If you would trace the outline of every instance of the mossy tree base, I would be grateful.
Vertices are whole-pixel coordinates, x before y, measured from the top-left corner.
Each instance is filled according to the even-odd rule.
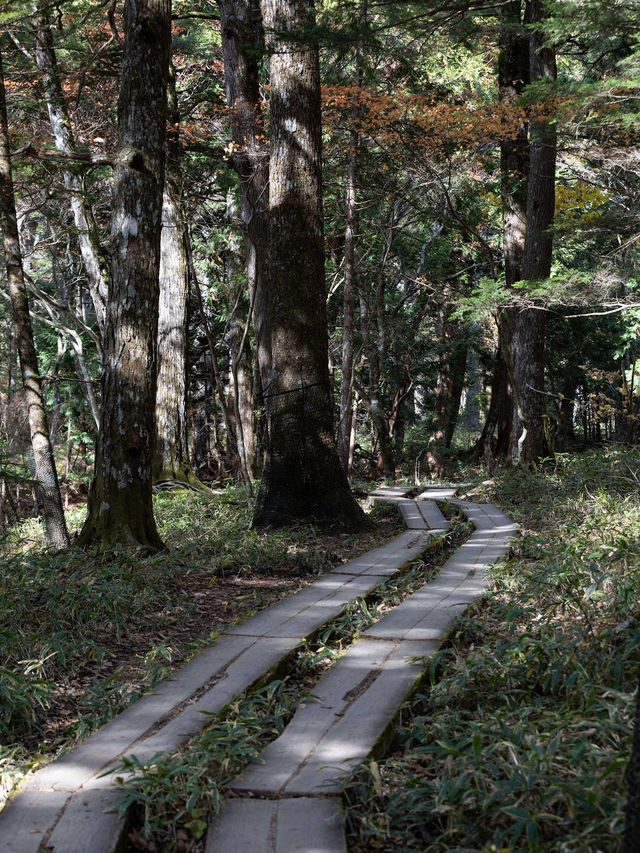
[[[164,550],[165,546],[158,532],[152,510],[152,500],[150,495],[146,500],[134,490],[120,493],[112,503],[103,500],[98,507],[91,494],[89,500],[89,515],[75,543],[81,547],[96,544],[127,547],[139,547],[152,552]]]
[[[173,466],[160,463],[154,466],[153,477],[153,483],[154,485],[168,481],[177,485],[184,484],[185,488],[194,489],[205,494],[210,494],[212,489],[199,479],[191,467],[185,463],[177,464]]]

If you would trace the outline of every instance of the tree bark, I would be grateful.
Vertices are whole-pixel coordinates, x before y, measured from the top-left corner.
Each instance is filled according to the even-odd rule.
[[[546,436],[544,416],[546,411],[546,399],[544,391],[544,376],[545,312],[534,308],[519,311],[513,325],[513,349],[515,356],[514,387],[522,431],[518,441],[520,459],[527,465],[551,453]],[[538,120],[531,123],[529,173],[527,193],[525,244],[522,261],[522,279],[534,282],[549,278],[551,270],[553,238],[552,230],[555,205],[556,130],[554,121]],[[530,76],[532,82],[545,80],[554,85],[556,78],[555,50],[543,45],[543,36],[534,29],[530,34]],[[540,23],[546,15],[541,0],[528,0],[528,21],[533,25]]]
[[[503,357],[503,348],[499,333],[498,343],[495,356],[491,389],[491,399],[489,409],[483,430],[474,449],[474,456],[478,457],[484,455],[490,475],[492,473],[496,459],[506,460],[510,451],[511,436],[514,412],[514,408],[510,382],[505,361]],[[493,438],[497,427],[497,435],[494,447]]]
[[[517,128],[514,136],[512,128],[500,145],[501,187],[503,226],[503,251],[505,283],[509,288],[522,279],[522,264],[525,242],[527,185],[529,166],[528,125],[523,122]],[[510,307],[504,310],[498,319],[498,345],[492,393],[499,395],[493,408],[485,426],[482,448],[488,467],[492,468],[494,459],[492,446],[493,430],[497,424],[499,449],[495,447],[495,457],[508,461],[517,456],[520,427],[515,396],[513,390],[517,375],[517,340],[515,336],[517,309]],[[506,120],[509,127],[514,119],[508,112],[518,104],[524,88],[530,81],[529,56],[529,40],[522,23],[522,0],[512,0],[502,8],[502,21],[498,70],[499,78],[499,97],[507,112]]]
[[[366,355],[368,370],[368,409],[370,414],[374,437],[378,445],[377,475],[392,483],[395,481],[395,461],[392,442],[389,435],[389,428],[384,410],[381,385],[381,360],[379,347],[374,346],[372,342],[370,312],[365,293],[360,292],[360,304],[361,326],[363,341],[363,348]]]
[[[118,114],[119,143],[114,170],[114,201],[112,225],[112,268],[105,329],[101,422],[94,475],[89,501],[89,514],[79,539],[81,544],[96,542],[141,546],[148,549],[163,548],[154,520],[152,498],[152,468],[155,433],[155,419],[160,246],[164,176],[166,121],[166,92],[169,58],[171,17],[169,0],[126,0],[124,54]]]
[[[457,419],[464,379],[467,354],[466,344],[460,341],[459,323],[450,319],[451,308],[448,285],[445,290],[445,301],[442,311],[441,340],[441,352],[439,360],[434,409],[434,431],[430,438],[426,458],[430,471],[438,477],[443,478],[446,472],[445,456],[444,452],[450,448]]]
[[[231,366],[231,378],[233,385],[233,397],[238,439],[238,452],[241,457],[242,474],[249,496],[251,493],[251,475],[255,468],[256,449],[253,411],[254,407],[252,357],[247,327],[237,317],[233,317],[230,322],[229,337],[229,347]],[[247,316],[246,324],[251,321]]]
[[[343,325],[338,435],[338,450],[342,466],[349,477],[353,456],[351,448],[354,367],[355,291],[357,283],[356,256],[356,245],[358,225],[357,190],[359,158],[361,138],[355,118],[351,122],[349,137],[349,149],[346,176],[346,190],[344,248]],[[362,85],[363,71],[363,38],[359,35],[355,53],[355,77],[358,85]],[[367,21],[367,0],[361,0],[359,14],[359,26],[362,33]]]
[[[328,368],[321,158],[322,138],[318,47],[311,33],[316,22],[311,0],[264,0],[263,10],[265,26],[270,35],[271,139],[270,171],[269,290],[266,306],[264,325],[270,332],[271,362],[261,365],[261,373],[269,379],[263,384],[268,424],[268,455],[253,525],[257,527],[287,524],[302,517],[336,529],[351,530],[367,528],[369,522],[352,495],[336,449],[333,425],[333,405]]]
[[[521,280],[533,281],[546,278],[550,275],[552,241],[551,226],[553,221],[555,174],[555,130],[550,122],[538,121],[531,124],[527,144],[527,128],[523,124],[514,138],[505,138],[501,144],[501,162],[504,232],[505,279],[508,287]],[[511,455],[517,461],[529,464],[550,453],[545,434],[544,356],[545,318],[543,312],[534,308],[507,308],[502,315],[500,328],[504,355],[515,401],[512,437]],[[525,84],[543,79],[555,81],[555,56],[553,50],[543,47],[540,34],[532,30],[526,38],[522,27],[520,0],[515,0],[505,7],[499,68],[501,100],[508,106],[516,103]],[[543,11],[539,0],[527,0],[525,17],[530,24],[542,21]]]
[[[68,192],[79,246],[100,333],[104,331],[109,272],[107,257],[101,247],[97,228],[91,207],[86,199],[82,177],[69,171],[64,171],[64,183]],[[65,96],[61,85],[49,18],[48,5],[38,0],[34,18],[35,32],[35,59],[40,72],[43,88],[56,148],[65,155],[76,154],[76,147]]]
[[[11,168],[5,89],[1,53],[0,54],[0,220],[2,225],[4,254],[9,292],[13,315],[17,347],[19,355],[34,460],[37,500],[42,513],[47,544],[57,548],[69,547],[69,540],[61,498],[53,448],[51,443],[43,392],[33,334],[23,271]]]
[[[343,309],[343,327],[338,438],[338,450],[342,466],[348,477],[350,472],[349,461],[352,418],[351,419],[353,393],[354,352],[355,289],[356,281],[356,255],[355,248],[357,228],[357,181],[359,134],[353,126],[350,132],[349,156],[346,179],[346,210],[344,262]]]
[[[238,176],[242,205],[241,213],[245,237],[248,288],[253,306],[253,319],[257,356],[263,384],[268,380],[270,351],[269,330],[265,325],[267,314],[265,302],[268,292],[269,179],[269,152],[266,140],[259,81],[259,61],[264,49],[264,38],[259,0],[219,0],[223,54],[224,58],[226,99],[231,112],[231,128],[233,144],[232,164]]]
[[[187,316],[189,289],[189,272],[185,242],[188,238],[182,215],[181,180],[179,144],[179,115],[174,68],[170,64],[167,94],[168,128],[166,151],[166,170],[163,198],[159,277],[158,348],[158,372],[156,398],[156,430],[153,482],[168,480],[189,485],[202,490],[207,490],[190,467],[187,440],[186,396],[187,350]]]

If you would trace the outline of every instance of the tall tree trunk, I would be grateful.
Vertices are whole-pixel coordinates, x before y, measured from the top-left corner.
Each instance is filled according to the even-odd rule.
[[[51,443],[37,356],[35,347],[23,270],[12,177],[5,90],[2,63],[2,55],[0,51],[0,219],[2,226],[5,263],[26,404],[35,469],[37,500],[43,516],[47,545],[59,548],[67,547],[69,542],[56,469],[53,448]]]
[[[343,530],[362,529],[370,524],[352,495],[336,449],[333,425],[333,404],[328,369],[321,158],[322,138],[318,46],[311,34],[316,22],[311,0],[263,0],[265,26],[270,34],[271,137],[269,263],[270,285],[265,307],[264,300],[255,300],[268,313],[262,320],[270,333],[271,357],[269,365],[261,365],[261,373],[269,379],[264,385],[269,437],[268,455],[254,520],[254,526],[282,525],[302,517]]]
[[[192,285],[198,304],[200,318],[207,342],[210,357],[212,393],[217,393],[219,400],[227,438],[227,456],[234,454],[237,447],[234,422],[234,414],[225,393],[217,365],[217,354],[216,345],[206,312],[204,303],[191,250],[191,244],[186,242],[187,256]],[[218,433],[216,433],[216,450],[222,459],[222,447]]]
[[[465,386],[465,399],[463,423],[466,430],[477,432],[480,426],[480,411],[478,402],[478,398],[483,389],[481,373],[479,367],[479,357],[476,348],[469,348],[467,355],[467,380]]]
[[[243,478],[249,494],[251,493],[251,473],[255,467],[256,450],[253,411],[253,380],[252,357],[247,325],[243,325],[238,316],[231,319],[229,334],[229,345],[231,365],[231,377],[233,384],[233,396],[238,435],[238,451],[241,456]],[[251,321],[247,316],[246,324]]]
[[[511,436],[514,412],[513,400],[510,382],[503,354],[503,347],[499,336],[495,357],[492,381],[490,406],[482,433],[475,446],[473,454],[477,457],[483,455],[492,474],[495,459],[506,460],[510,451]],[[497,436],[494,447],[493,443],[493,437],[497,427]]]
[[[464,383],[468,352],[465,344],[462,340],[457,342],[451,355],[451,397],[448,421],[444,433],[444,442],[447,449],[451,448],[453,438],[458,421],[460,405]]]
[[[352,413],[353,404],[355,307],[355,290],[357,281],[356,260],[356,245],[358,225],[357,190],[359,155],[361,138],[355,116],[350,127],[348,160],[346,174],[346,202],[345,209],[343,310],[343,328],[338,435],[338,451],[345,474],[350,475],[352,455],[350,450],[353,420]],[[363,75],[363,38],[360,34],[356,47],[355,59],[357,84],[361,86]],[[359,14],[359,25],[361,34],[367,22],[367,0],[361,0]]]
[[[344,262],[343,308],[343,328],[338,439],[338,450],[342,466],[348,476],[350,472],[349,468],[352,402],[353,398],[355,292],[356,276],[356,256],[355,247],[357,228],[357,180],[359,137],[358,131],[352,126],[350,133],[349,155],[346,179],[346,212]]]
[[[445,453],[450,447],[457,419],[464,379],[467,353],[466,344],[461,343],[459,323],[450,318],[451,307],[449,286],[445,288],[445,301],[442,311],[441,342],[441,351],[439,360],[434,409],[434,433],[430,436],[426,460],[430,471],[438,477],[444,477],[446,472]]]
[[[363,341],[363,348],[366,355],[368,370],[368,400],[366,404],[370,414],[374,437],[378,447],[377,475],[393,483],[395,479],[395,461],[393,449],[393,444],[389,435],[389,426],[385,415],[382,397],[381,378],[380,351],[372,342],[371,324],[370,313],[365,294],[360,292],[360,304],[361,326]]]
[[[502,312],[499,323],[499,337],[509,380],[508,386],[495,384],[507,392],[510,385],[513,397],[513,410],[507,458],[527,462],[548,452],[543,432],[533,425],[540,420],[544,397],[539,392],[543,389],[544,371],[543,363],[544,321],[541,312],[509,307]],[[528,126],[522,123],[515,136],[510,135],[501,141],[501,171],[505,281],[508,288],[529,275],[524,269],[525,251],[529,226],[528,198],[530,178],[536,183]],[[499,67],[500,99],[507,111],[507,121],[512,122],[509,110],[516,106],[525,86],[532,80],[531,41],[534,36],[525,32],[522,21],[521,0],[512,0],[503,9]],[[525,425],[529,420],[532,426],[529,432]],[[534,453],[533,442],[538,446]]]
[[[165,183],[163,196],[162,229],[160,249],[158,334],[158,372],[156,398],[156,432],[153,477],[154,482],[169,480],[188,484],[200,489],[206,488],[190,468],[187,441],[186,400],[187,348],[187,314],[189,290],[189,272],[185,242],[188,238],[182,215],[179,128],[180,119],[175,82],[175,68],[170,64],[167,95],[168,124]]]
[[[575,437],[574,424],[574,410],[577,387],[577,380],[573,377],[566,377],[563,382],[558,417],[558,436],[567,439],[572,439]]]
[[[546,409],[544,386],[545,312],[533,308],[518,311],[513,324],[512,348],[515,356],[514,387],[522,430],[518,442],[520,459],[525,463],[531,463],[551,452],[546,437],[544,416]],[[531,123],[529,171],[527,194],[525,243],[522,264],[522,279],[534,282],[548,278],[551,271],[553,239],[552,229],[555,204],[556,131],[554,122],[542,119]],[[556,78],[555,50],[543,45],[543,35],[536,30],[531,30],[529,46],[531,82],[546,81],[554,85]],[[530,24],[534,26],[544,21],[545,13],[541,0],[529,0],[527,17]]]
[[[108,261],[101,247],[97,228],[91,207],[87,200],[81,176],[65,170],[64,183],[68,192],[79,246],[86,274],[100,334],[104,331],[106,304],[109,274]],[[66,101],[59,76],[49,17],[49,5],[38,0],[34,18],[35,32],[35,52],[36,62],[41,74],[44,93],[56,147],[61,152],[68,155],[75,154],[76,148]]]
[[[186,334],[188,287],[187,265],[183,240],[184,231],[180,208],[179,189],[168,173],[163,196],[161,246],[159,276],[158,351],[158,372],[156,402],[156,434],[153,481],[169,479],[189,483],[191,473],[188,465],[186,418]]]
[[[77,374],[97,431],[98,430],[100,417],[98,404],[93,389],[91,377],[84,356],[84,348],[81,336],[75,330],[70,328],[65,324],[62,328],[67,339],[71,345]],[[56,254],[52,251],[51,256],[52,274],[62,305],[69,309],[69,296],[67,284],[65,278],[60,269]],[[57,315],[50,313],[53,319],[57,319]]]
[[[264,50],[264,33],[262,27],[260,0],[219,0],[223,54],[224,58],[226,101],[231,110],[231,129],[234,146],[232,164],[238,175],[242,206],[241,213],[245,237],[247,272],[247,280],[253,307],[253,318],[257,357],[263,386],[268,380],[270,351],[269,330],[265,325],[267,314],[265,302],[268,292],[269,181],[269,151],[266,141],[260,92],[259,62]]]
[[[80,543],[103,542],[110,544],[137,545],[153,549],[164,547],[154,521],[152,498],[152,469],[155,432],[155,419],[160,246],[164,176],[166,121],[166,92],[169,57],[171,17],[169,0],[127,0],[125,7],[125,33],[123,67],[118,111],[119,147],[116,155],[112,228],[112,268],[105,331],[101,421],[94,476],[89,499],[89,515],[80,536]]]

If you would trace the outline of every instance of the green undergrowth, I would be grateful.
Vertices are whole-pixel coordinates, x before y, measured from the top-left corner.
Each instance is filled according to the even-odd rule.
[[[213,640],[226,625],[255,612],[331,566],[377,544],[380,536],[389,535],[388,509],[373,508],[382,530],[364,537],[341,535],[329,541],[308,524],[264,535],[250,530],[250,510],[239,489],[229,488],[208,496],[186,492],[161,493],[154,498],[156,518],[168,551],[149,557],[128,549],[99,549],[46,552],[38,524],[32,520],[10,530],[0,545],[0,806],[22,773],[34,769],[99,726]],[[78,529],[84,517],[83,508],[69,513],[70,528]]]
[[[194,850],[206,831],[210,817],[218,813],[223,800],[225,786],[273,740],[279,736],[300,702],[307,696],[321,675],[342,656],[351,643],[386,612],[424,584],[437,570],[451,552],[469,533],[469,525],[457,516],[450,535],[438,538],[424,555],[372,590],[367,599],[357,598],[340,615],[323,627],[313,639],[298,646],[287,674],[236,699],[204,731],[174,753],[156,755],[149,762],[141,763],[134,756],[125,758],[120,767],[123,792],[121,814],[132,810],[131,842],[136,849],[170,851],[183,848]]]
[[[350,788],[348,818],[350,852],[484,853],[518,851],[560,853],[614,853],[621,841],[626,788],[624,774],[630,752],[634,696],[640,662],[640,499],[639,488],[640,453],[611,447],[575,456],[560,456],[536,472],[504,471],[472,493],[473,500],[495,500],[522,528],[522,535],[513,541],[510,558],[493,569],[492,591],[459,622],[455,634],[432,662],[430,683],[406,705],[391,755],[385,760],[362,767]]]

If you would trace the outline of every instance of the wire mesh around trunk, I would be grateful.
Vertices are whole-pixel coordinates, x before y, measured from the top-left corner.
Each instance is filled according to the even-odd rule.
[[[317,486],[319,477],[335,451],[334,444],[332,403],[328,385],[322,382],[307,384],[301,381],[299,387],[279,392],[266,392],[262,396],[267,426],[266,449],[266,462],[256,502],[255,518],[260,518],[262,523],[283,524],[282,516],[299,517],[304,513],[296,511],[314,502],[312,492]]]

